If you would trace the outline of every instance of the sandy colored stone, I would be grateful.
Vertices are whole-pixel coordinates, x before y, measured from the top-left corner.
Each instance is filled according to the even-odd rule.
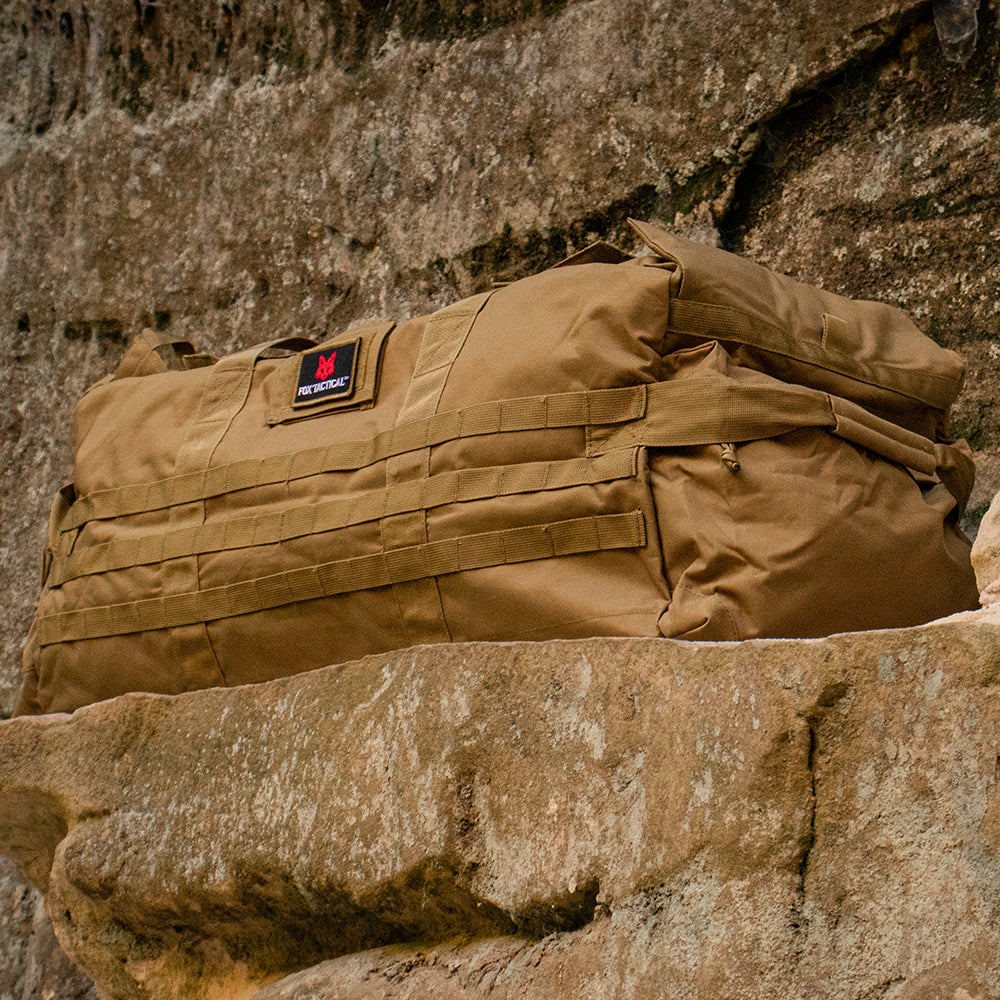
[[[981,603],[986,607],[1000,603],[1000,493],[993,500],[982,521],[972,548],[972,561],[980,594]]]
[[[0,842],[43,884],[59,941],[107,995],[119,998],[248,997],[274,979],[258,998],[462,996],[707,996],[857,1000],[878,995],[999,997],[1000,809],[997,787],[999,623],[982,612],[915,629],[808,640],[705,644],[636,639],[422,647],[255,686],[168,697],[133,694],[65,715],[0,723],[0,796],[13,805],[0,820]]]
[[[499,4],[391,4],[391,17],[368,5],[141,4],[124,12],[119,2],[73,2],[60,6],[8,5],[0,18],[0,318],[6,388],[0,403],[0,512],[8,528],[0,542],[0,711],[16,701],[18,651],[36,598],[40,545],[50,497],[71,473],[73,406],[85,387],[109,371],[143,323],[168,329],[218,352],[288,334],[326,334],[363,317],[405,318],[502,279],[528,274],[600,237],[626,241],[625,216],[656,218],[712,242],[768,120],[852,61],[868,59],[929,11],[915,0],[866,0],[839,6],[769,0],[734,6],[646,0]]]

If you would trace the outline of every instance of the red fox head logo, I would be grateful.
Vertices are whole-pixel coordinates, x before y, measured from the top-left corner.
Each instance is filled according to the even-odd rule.
[[[321,354],[318,360],[318,364],[315,376],[316,381],[324,380],[332,376],[335,369],[336,349],[325,359]]]

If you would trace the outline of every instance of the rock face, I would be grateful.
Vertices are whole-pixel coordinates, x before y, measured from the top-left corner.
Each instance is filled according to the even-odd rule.
[[[40,893],[26,882],[18,865],[9,858],[0,856],[0,996],[5,1000],[51,1000],[55,998],[81,1000],[95,996],[90,980],[73,965],[58,946]]]
[[[926,1],[862,0],[841,6],[801,0],[700,4],[679,0],[517,0],[312,4],[51,2],[36,0],[0,8],[0,336],[4,390],[0,399],[0,718],[11,712],[18,688],[18,652],[33,608],[43,530],[51,495],[70,474],[73,405],[85,387],[114,367],[129,337],[145,324],[192,336],[207,350],[223,351],[286,333],[324,334],[364,317],[398,318],[544,266],[595,239],[626,240],[625,215],[648,217],[846,294],[883,299],[910,309],[933,336],[967,357],[971,369],[954,428],[971,440],[981,472],[969,523],[974,525],[1000,483],[995,334],[1000,298],[996,229],[1000,46],[994,4],[981,10],[979,50],[964,70],[943,62]],[[47,949],[39,896],[7,867],[0,880],[0,997],[25,1000],[55,988],[62,959]],[[86,988],[66,979],[61,997]]]
[[[286,334],[323,334],[363,317],[399,318],[548,264],[599,237],[627,243],[626,214],[655,219],[850,295],[881,298],[912,310],[933,335],[968,355],[972,372],[957,424],[979,452],[982,484],[972,503],[980,515],[998,485],[993,344],[1000,272],[995,226],[997,34],[984,10],[979,51],[965,70],[943,62],[927,4],[916,0],[865,0],[833,6],[798,0],[706,5],[678,0],[570,0],[311,5],[169,4],[66,1],[7,4],[0,15],[0,323],[5,369],[0,446],[0,498],[6,531],[0,543],[0,711],[10,712],[18,683],[18,650],[34,604],[42,530],[51,496],[70,473],[73,404],[84,388],[114,366],[127,340],[145,323],[194,337],[205,349],[221,351]]]
[[[419,996],[521,996],[813,998],[1000,996],[1000,792],[998,780],[1000,621],[981,612],[915,629],[814,640],[700,644],[655,640],[596,640],[424,647],[255,686],[178,696],[131,695],[65,715],[0,723],[0,793],[9,807],[0,823],[0,843],[43,886],[61,944],[111,998]]]

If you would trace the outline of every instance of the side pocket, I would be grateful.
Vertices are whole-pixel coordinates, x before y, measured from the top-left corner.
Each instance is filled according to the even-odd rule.
[[[738,478],[725,463],[717,445],[652,450],[650,457],[651,478],[665,572],[671,591],[671,603],[658,620],[658,630],[663,637],[705,640],[736,640],[746,637],[739,611],[732,606],[731,589],[744,583],[728,496]]]

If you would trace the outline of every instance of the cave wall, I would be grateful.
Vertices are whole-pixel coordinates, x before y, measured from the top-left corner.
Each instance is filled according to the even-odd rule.
[[[70,471],[73,403],[84,387],[113,367],[130,337],[145,324],[171,330],[217,352],[284,334],[323,334],[363,317],[403,317],[481,288],[491,280],[528,274],[599,237],[628,244],[625,216],[652,218],[842,293],[883,299],[910,309],[929,333],[966,354],[971,370],[955,424],[979,452],[982,475],[972,507],[980,513],[998,483],[992,334],[998,307],[996,37],[993,6],[983,7],[979,49],[964,69],[943,61],[927,2],[869,0],[834,9],[807,1],[701,4],[678,2],[363,5],[290,3],[169,5],[108,3],[5,3],[0,18],[0,330],[3,339],[2,482],[0,709],[10,711],[16,693],[18,652],[35,597],[40,539],[50,496]]]

